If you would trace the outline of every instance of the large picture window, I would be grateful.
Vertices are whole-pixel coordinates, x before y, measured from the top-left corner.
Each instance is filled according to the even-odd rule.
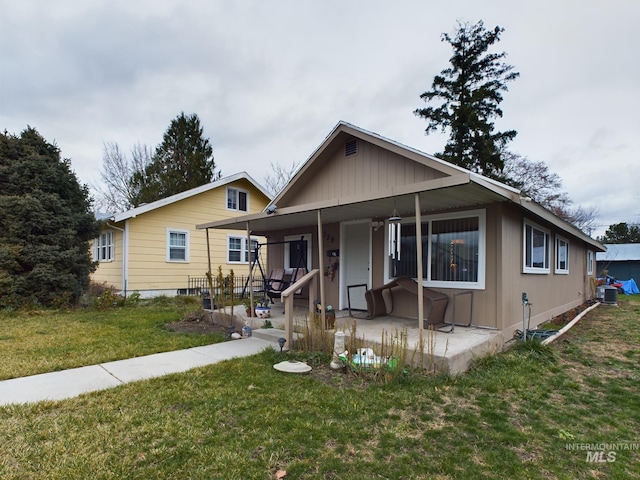
[[[115,256],[114,247],[114,233],[112,230],[108,230],[101,233],[99,237],[94,240],[94,259],[100,262],[113,261]]]
[[[189,232],[185,230],[167,230],[167,262],[189,262]]]
[[[524,226],[523,265],[523,273],[549,274],[550,270],[549,261],[550,263],[550,236],[549,232],[531,223],[525,222]]]
[[[463,212],[453,215],[441,215],[426,217],[421,222],[423,278],[428,286],[447,287],[484,288],[486,218],[484,210],[469,212]],[[388,256],[389,260],[388,271],[390,277],[409,276],[417,278],[417,239],[415,222],[408,221],[389,224],[388,233]]]

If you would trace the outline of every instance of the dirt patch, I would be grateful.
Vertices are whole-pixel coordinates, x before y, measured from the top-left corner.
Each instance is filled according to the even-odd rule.
[[[166,324],[165,328],[170,331],[178,333],[197,334],[205,335],[218,333],[227,336],[229,335],[229,320],[216,313],[203,311],[199,312],[189,312],[181,321]]]
[[[551,319],[550,324],[556,326],[561,327],[567,324],[584,311],[588,308],[595,304],[595,300],[589,301],[577,307],[566,312]]]

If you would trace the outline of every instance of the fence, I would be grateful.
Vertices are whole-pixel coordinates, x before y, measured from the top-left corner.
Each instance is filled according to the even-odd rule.
[[[209,293],[210,287],[207,277],[194,277],[188,276],[188,282],[187,289],[180,289],[177,294],[194,295],[204,295]],[[248,276],[234,276],[234,297],[239,298],[248,297],[250,292],[248,281]],[[212,277],[214,297],[218,296],[223,292],[229,292],[229,277],[225,275],[221,286],[217,276]],[[254,276],[252,284],[254,293],[264,293],[264,280],[262,276]]]

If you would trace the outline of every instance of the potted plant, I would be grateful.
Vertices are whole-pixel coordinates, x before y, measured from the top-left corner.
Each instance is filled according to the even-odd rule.
[[[257,303],[255,310],[256,316],[259,318],[266,318],[270,317],[271,308],[269,305],[269,300],[263,296]]]
[[[252,316],[251,313],[252,313],[251,302],[249,298],[243,300],[243,306],[244,306],[246,311],[246,315],[250,317]]]

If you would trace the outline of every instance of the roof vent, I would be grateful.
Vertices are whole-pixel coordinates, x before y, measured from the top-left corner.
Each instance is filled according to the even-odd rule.
[[[345,144],[345,156],[349,156],[356,155],[357,153],[357,141],[358,140],[355,139],[348,141]]]

